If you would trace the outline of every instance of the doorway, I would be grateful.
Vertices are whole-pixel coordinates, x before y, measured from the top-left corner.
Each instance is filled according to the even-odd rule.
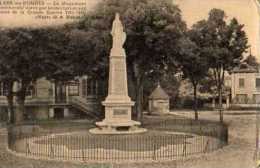
[[[54,119],[63,119],[64,117],[64,109],[62,108],[55,108],[54,111]]]
[[[55,103],[66,103],[66,94],[67,96],[66,91],[66,86],[65,84],[57,83],[55,85]]]

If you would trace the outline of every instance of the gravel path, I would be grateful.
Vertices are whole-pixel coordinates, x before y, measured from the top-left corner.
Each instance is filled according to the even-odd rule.
[[[254,157],[256,137],[256,118],[253,112],[226,112],[224,118],[225,122],[229,124],[229,145],[222,149],[214,152],[207,155],[203,155],[197,158],[190,159],[184,162],[178,167],[183,168],[199,168],[203,167],[216,168],[250,168],[254,167],[255,162],[254,161]],[[218,114],[210,112],[201,112],[200,117],[205,119],[218,120]],[[183,115],[190,116],[190,114],[181,113]]]
[[[235,112],[231,114],[229,111],[224,117],[225,122],[229,123],[229,145],[222,149],[209,154],[201,155],[188,159],[181,161],[176,162],[152,163],[141,163],[115,164],[111,165],[107,164],[84,164],[68,163],[52,161],[37,160],[27,159],[19,157],[14,156],[6,151],[6,146],[3,141],[0,141],[0,168],[103,168],[122,168],[151,168],[155,167],[168,168],[200,168],[204,167],[211,168],[252,168],[254,164],[253,158],[255,150],[255,116],[250,113],[246,114],[248,112],[237,113]],[[218,120],[218,115],[212,112],[201,112],[200,117],[204,119]],[[193,115],[186,112],[179,112],[178,115],[184,115],[189,117],[193,117]]]

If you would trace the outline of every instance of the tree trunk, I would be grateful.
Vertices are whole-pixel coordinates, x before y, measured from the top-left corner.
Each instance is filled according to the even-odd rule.
[[[223,94],[223,87],[225,72],[223,68],[223,65],[221,65],[219,77],[219,108],[220,118],[220,122],[223,123],[223,105],[222,101],[223,97],[222,92]]]
[[[223,111],[222,98],[222,88],[220,85],[219,89],[218,93],[219,91],[219,108],[220,122],[223,122]]]
[[[195,120],[198,120],[198,111],[197,107],[198,105],[197,92],[197,85],[195,84],[193,85],[194,91],[194,105],[193,109],[194,107],[195,116]]]
[[[137,118],[138,121],[142,121],[143,117],[143,106],[142,108],[143,102],[142,104],[143,96],[142,98],[143,94],[143,86],[141,80],[141,79],[142,78],[138,77],[136,85],[136,93],[135,106]]]
[[[8,105],[8,113],[10,114],[9,123],[14,124],[15,122],[15,117],[14,108],[13,97],[14,97],[12,93],[8,93],[7,97]]]
[[[16,110],[15,111],[15,123],[18,124],[22,123],[24,119],[25,108],[25,104],[26,92],[28,87],[28,83],[26,82],[22,82],[21,85],[22,85],[20,89],[17,93],[16,99],[17,97],[17,103],[18,105]]]
[[[18,105],[15,111],[15,124],[21,124],[23,122],[24,118],[25,108],[24,101],[18,100],[17,101]]]
[[[224,77],[225,72],[223,68],[223,65],[219,65],[219,66],[215,71],[216,84],[217,88],[218,100],[218,108],[220,120],[221,124],[223,121],[223,111],[222,96],[222,91],[223,87]]]
[[[136,108],[137,120],[140,121],[142,120],[142,108],[141,99],[143,98],[141,98],[140,94],[136,94],[136,100],[135,105],[136,103]]]
[[[15,123],[18,124],[22,123],[24,119],[25,107],[25,91],[21,90],[18,92],[17,99],[17,103],[18,105],[15,111]]]
[[[14,102],[13,100],[14,96],[13,91],[13,86],[14,82],[12,81],[11,81],[7,83],[8,91],[7,95],[6,96],[8,104],[8,111],[10,119],[9,117],[8,121],[9,119],[9,123],[14,124],[15,122],[14,106]]]
[[[220,121],[222,124],[223,120],[223,112],[222,97],[222,84],[220,75],[219,75],[218,90],[218,97],[219,101],[218,99],[219,103],[218,101],[218,106]]]
[[[133,66],[133,78],[135,85],[135,108],[134,106],[136,116],[138,121],[142,122],[143,114],[143,73],[141,73],[141,68],[140,68],[138,63],[134,63]]]

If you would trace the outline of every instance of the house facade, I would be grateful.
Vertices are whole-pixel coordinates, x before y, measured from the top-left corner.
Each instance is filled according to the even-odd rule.
[[[260,102],[260,74],[259,70],[246,64],[243,64],[233,70],[231,76],[231,94],[232,104],[233,106],[252,107],[257,107]]]
[[[86,76],[84,76],[76,80],[64,83],[52,82],[43,78],[31,85],[27,93],[25,104],[26,108],[25,119],[30,120],[58,119],[67,118],[78,118],[87,117],[96,118],[99,114],[101,110],[101,106],[100,104],[104,90],[104,86],[102,81]],[[7,90],[3,81],[0,85],[0,109],[1,113],[8,113],[8,105],[6,97]],[[16,83],[14,90],[18,87]]]

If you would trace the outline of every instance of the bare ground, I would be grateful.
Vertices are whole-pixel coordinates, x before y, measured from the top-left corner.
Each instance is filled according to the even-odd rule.
[[[111,168],[151,168],[176,168],[174,167],[183,168],[204,168],[202,167],[211,168],[252,168],[254,165],[254,157],[256,137],[255,122],[256,124],[255,115],[251,112],[245,112],[226,112],[224,118],[225,122],[229,124],[229,145],[217,151],[207,154],[200,155],[184,160],[176,162],[175,161],[159,163],[135,163],[113,164],[80,164],[64,162],[53,161],[37,160],[27,159],[20,157],[15,156],[6,151],[6,146],[1,140],[0,149],[0,168],[99,168]],[[200,117],[204,119],[218,120],[218,114],[211,112],[201,112]],[[193,117],[193,113],[185,112],[175,112],[175,114]]]
[[[182,168],[199,168],[203,167],[214,168],[251,168],[255,166],[254,157],[256,141],[256,117],[253,112],[248,112],[226,112],[224,118],[225,122],[229,125],[229,145],[220,150],[216,151],[212,153],[195,158],[187,160],[178,166]],[[218,120],[218,114],[214,114],[206,112],[201,112],[200,116],[205,119]]]

